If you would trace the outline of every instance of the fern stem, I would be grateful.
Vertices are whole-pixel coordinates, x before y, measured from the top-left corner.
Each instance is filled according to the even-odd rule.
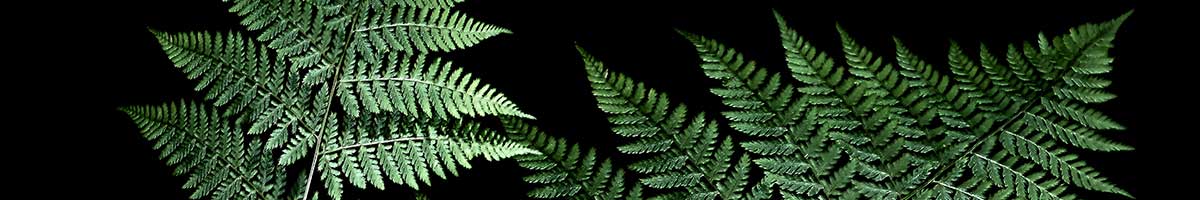
[[[307,200],[309,195],[308,195],[311,190],[313,177],[314,177],[315,171],[317,171],[316,164],[318,162],[321,149],[324,145],[322,145],[322,138],[320,130],[314,133],[318,135],[316,137],[316,144],[315,142],[316,149],[313,150],[313,155],[310,162],[309,173],[307,177],[305,189],[305,193],[302,193],[304,197],[303,200]],[[324,125],[319,128],[324,129]],[[323,121],[327,118],[323,118],[322,121]]]
[[[353,32],[359,32],[370,31],[380,29],[395,27],[416,27],[437,29],[448,30],[456,30],[461,32],[470,33],[482,33],[497,32],[501,31],[487,31],[465,30],[458,30],[453,27],[440,26],[423,24],[413,23],[397,23],[395,24],[390,24],[379,26],[375,26],[358,29],[353,30]]]
[[[418,79],[408,78],[368,78],[364,79],[349,79],[339,80],[338,82],[342,83],[363,82],[388,81],[412,82],[424,84],[434,86],[470,96],[479,96],[477,95],[471,94],[466,91],[464,91],[448,86],[428,81]]]
[[[323,130],[316,132],[316,141],[311,163],[310,162],[309,175],[306,181],[306,188],[303,194],[303,200],[308,200],[308,195],[311,190],[314,172],[317,171],[316,164],[320,159],[319,157],[322,153],[323,143]],[[320,123],[321,124],[320,128],[324,129],[328,127],[323,124],[326,124],[331,116],[333,116],[334,112],[332,112],[333,102],[331,99],[327,104],[325,110],[326,112]],[[343,67],[336,67],[339,66],[344,66],[344,62],[347,58],[336,60],[337,63],[333,65],[334,67],[333,77],[341,77]],[[336,94],[336,89],[340,87],[341,81],[333,81],[328,94]],[[346,38],[342,46],[349,46],[349,45],[355,37],[346,37]],[[351,16],[350,25],[355,24],[359,19],[356,17]],[[328,195],[334,195],[334,197],[340,197],[340,194],[335,194],[331,193]],[[353,32],[345,34],[348,35],[353,35]],[[339,182],[338,184],[343,184]]]
[[[973,198],[974,199],[983,200],[985,199],[981,197],[969,192],[965,191],[961,188],[946,184],[940,181],[933,181],[933,183],[935,183],[941,186],[957,191],[957,192],[965,194]]]
[[[417,137],[405,137],[407,138],[402,138],[387,140],[352,145],[344,146],[329,150],[318,153],[321,154],[327,154],[336,152],[348,149],[360,147],[365,146],[379,145],[380,144],[396,142],[411,141],[424,140],[445,139],[443,138],[439,138]]]

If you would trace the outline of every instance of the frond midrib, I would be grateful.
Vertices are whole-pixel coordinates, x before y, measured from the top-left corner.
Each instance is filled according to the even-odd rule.
[[[980,200],[984,200],[984,198],[970,192],[966,191],[961,188],[951,185],[936,180],[931,182],[939,185],[940,186],[944,187],[949,188],[959,193],[965,194],[973,198],[974,199]]]
[[[316,139],[316,146],[313,150],[312,160],[309,167],[309,174],[307,178],[305,189],[302,200],[308,200],[310,190],[312,186],[312,181],[315,177],[314,175],[316,171],[319,171],[316,165],[320,160],[325,160],[322,156],[318,156],[324,151],[323,139],[324,129],[328,127],[324,125],[336,114],[331,110],[334,108],[333,103],[335,101],[330,100],[325,106],[325,116],[321,117],[319,124],[323,124],[319,128],[317,132],[314,132]],[[341,77],[344,61],[349,60],[346,58],[340,58],[335,60],[336,63],[332,66],[334,71],[332,77]],[[341,82],[333,81],[330,85],[328,94],[331,95],[336,94],[336,90]],[[342,46],[348,46],[355,37],[346,37],[346,39]],[[355,24],[359,19],[355,16],[351,16],[350,24]],[[331,191],[329,195],[335,195],[335,197],[340,197],[340,194],[335,194]],[[324,51],[320,51],[320,55],[324,55]],[[343,56],[350,56],[348,53]],[[336,184],[344,184],[340,182]],[[321,46],[319,45],[311,45],[314,46]],[[350,35],[348,32],[346,35]]]
[[[369,146],[384,145],[387,143],[391,143],[411,141],[437,140],[444,140],[449,138],[420,137],[406,137],[402,138],[399,138],[379,141],[342,146],[332,149],[323,151],[317,154],[328,154],[356,148]]]
[[[444,89],[458,93],[476,97],[483,99],[488,99],[487,96],[476,94],[469,93],[466,91],[460,90],[456,88],[442,84],[418,79],[410,78],[363,78],[359,79],[342,79],[337,81],[343,83],[352,83],[369,82],[388,81],[411,82],[427,85],[429,85]]]
[[[402,23],[394,23],[383,25],[379,25],[371,26],[363,28],[355,29],[351,32],[363,32],[394,27],[416,27],[436,29],[445,30],[449,30],[472,34],[491,33],[504,33],[508,31],[500,30],[479,30],[461,29],[457,27],[436,25],[432,25],[419,23],[407,22]]]

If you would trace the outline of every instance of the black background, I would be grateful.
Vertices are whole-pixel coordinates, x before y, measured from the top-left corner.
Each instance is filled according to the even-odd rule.
[[[841,23],[854,37],[877,53],[889,57],[894,53],[890,36],[902,38],[922,58],[944,68],[948,38],[961,42],[973,53],[981,40],[996,52],[1007,43],[1032,40],[1040,30],[1052,35],[1064,33],[1068,27],[1111,19],[1139,6],[1131,1],[1096,2],[1074,1],[1069,2],[921,3],[914,4],[849,2],[839,3],[809,3],[773,1],[633,1],[625,0],[523,1],[470,0],[455,8],[476,19],[511,29],[516,34],[497,36],[476,46],[449,54],[454,62],[501,91],[525,111],[538,117],[544,131],[611,152],[616,140],[589,92],[583,67],[573,46],[578,43],[618,72],[626,73],[690,105],[694,110],[719,111],[719,101],[705,89],[716,84],[701,73],[693,46],[673,31],[677,28],[717,39],[776,72],[786,71],[771,9],[778,9],[800,33],[826,52],[840,53],[834,23]],[[95,55],[70,60],[42,60],[48,62],[74,62],[83,82],[57,93],[79,100],[62,107],[75,109],[69,112],[46,112],[42,114],[65,116],[52,119],[74,123],[45,129],[79,130],[68,136],[82,141],[75,151],[56,154],[72,158],[54,166],[62,177],[25,184],[32,187],[83,188],[40,193],[49,197],[81,195],[135,199],[185,199],[192,192],[179,189],[185,178],[170,176],[172,169],[162,162],[134,126],[116,107],[126,105],[154,104],[181,99],[200,99],[192,85],[165,57],[147,27],[169,31],[215,31],[242,30],[235,15],[225,12],[227,4],[214,0],[109,2],[84,12],[66,28],[88,43],[74,44]],[[1143,90],[1155,83],[1156,72],[1142,53],[1150,51],[1141,18],[1145,13],[1138,10],[1121,28],[1111,54],[1116,58],[1114,72],[1108,76],[1115,81],[1110,90],[1120,97],[1098,107],[1130,129],[1122,132],[1107,132],[1103,135],[1144,150],[1138,138],[1151,134],[1150,111],[1141,106],[1158,99],[1151,90]],[[483,194],[500,199],[522,199],[529,186],[519,178],[526,173],[511,161],[487,163],[480,160],[458,177],[435,183],[431,191],[434,198],[465,198]],[[1145,153],[1132,152],[1080,154],[1119,186],[1139,197],[1145,197],[1139,177]],[[404,188],[392,185],[387,192],[371,191],[361,192],[371,198],[406,193]],[[48,51],[80,52],[66,44],[43,47]],[[1121,199],[1109,194],[1087,193],[1082,197],[1105,199]]]

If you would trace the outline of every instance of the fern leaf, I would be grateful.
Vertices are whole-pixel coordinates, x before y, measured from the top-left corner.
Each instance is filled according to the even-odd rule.
[[[262,31],[256,40],[268,43],[268,47],[275,50],[281,56],[288,58],[292,65],[291,71],[295,72],[299,69],[306,69],[315,66],[323,60],[322,54],[327,52],[329,44],[334,42],[332,37],[319,37],[334,31],[320,25],[338,19],[344,19],[341,6],[327,0],[313,1],[259,0],[235,0],[228,11],[244,18],[239,22],[251,31]]]
[[[780,75],[755,66],[754,62],[710,39],[697,35],[680,31],[682,35],[692,41],[700,55],[705,75],[722,82],[722,87],[711,89],[712,93],[723,98],[726,105],[734,110],[721,113],[730,121],[730,126],[736,130],[753,137],[765,137],[764,139],[745,141],[741,145],[753,153],[768,155],[786,152],[795,149],[810,155],[837,155],[836,151],[828,152],[822,147],[812,146],[808,150],[796,145],[802,141],[807,140],[818,144],[825,141],[814,138],[822,135],[812,135],[815,121],[809,121],[820,114],[829,117],[847,114],[831,108],[809,108],[804,106],[821,100],[804,101],[796,100],[795,96],[805,94],[802,92],[826,93],[831,90],[827,88],[800,89],[782,80]],[[811,173],[798,176],[774,175],[762,181],[772,181],[782,189],[799,194],[814,195],[828,187],[823,183],[817,182],[815,177],[824,174],[828,168],[821,166],[813,169]],[[755,162],[762,168],[769,162],[758,161],[765,158],[757,158]],[[805,160],[810,158],[796,157],[800,154],[780,155]],[[838,99],[825,99],[823,103],[835,103]],[[801,82],[822,80],[801,78]],[[842,128],[857,126],[850,123]],[[771,116],[768,120],[764,116]]]
[[[321,170],[323,177],[328,176],[330,186],[340,186],[343,180],[358,188],[366,188],[370,185],[383,190],[385,178],[395,183],[407,186],[414,189],[420,189],[418,184],[429,185],[434,176],[443,179],[458,175],[458,168],[470,168],[469,159],[480,157],[493,161],[528,154],[540,153],[519,143],[504,140],[494,133],[470,122],[448,122],[409,118],[398,115],[384,115],[380,114],[345,118],[341,134],[330,134],[323,145],[327,147],[320,153],[321,165],[326,167]],[[330,195],[338,195],[339,192],[330,190]]]
[[[439,59],[428,59],[423,55],[388,56],[395,58],[375,65],[362,64],[349,70],[339,81],[343,84],[338,93],[344,98],[343,107],[351,117],[361,115],[360,109],[370,113],[394,111],[410,116],[439,119],[460,119],[470,117],[505,115],[529,118],[533,117],[521,111],[502,94],[459,69],[453,69],[450,62],[444,62]]]
[[[1070,119],[1081,125],[1094,129],[1103,130],[1107,129],[1122,130],[1125,128],[1108,117],[1097,111],[1093,110],[1068,102],[1057,102],[1044,98],[1040,100],[1041,106],[1059,116]]]
[[[273,54],[264,47],[251,40],[247,40],[238,33],[207,33],[203,32],[183,33],[165,33],[152,30],[170,60],[190,78],[199,81],[195,90],[207,90],[206,99],[212,100],[214,105],[225,107],[228,115],[235,113],[242,113],[252,116],[253,122],[247,134],[261,134],[272,128],[277,124],[293,125],[295,120],[295,106],[293,102],[297,100],[300,89],[288,86],[298,81],[292,76],[288,76],[281,60],[272,59]],[[289,127],[276,127],[282,129]]]
[[[1076,160],[1076,155],[1064,154],[1065,150],[1060,148],[1054,148],[1053,142],[1035,142],[1038,138],[1031,139],[1007,131],[1001,136],[1001,140],[1006,149],[1014,149],[1013,153],[1037,163],[1052,174],[1059,177],[1064,181],[1068,182],[1085,189],[1109,192],[1131,197],[1127,192],[1108,183],[1102,178],[1097,177],[1092,168],[1088,167],[1081,161]]]
[[[1110,141],[1106,139],[1100,138],[1090,131],[1085,128],[1070,128],[1035,114],[1026,112],[1022,120],[1025,124],[1043,133],[1047,134],[1068,144],[1082,148],[1101,151],[1119,151],[1132,150],[1132,147]]]
[[[667,188],[674,188],[692,185],[698,183],[703,176],[703,175],[696,173],[687,174],[671,173],[665,173],[663,174],[655,175],[648,178],[642,179],[641,182],[649,187],[654,188],[662,189]]]
[[[187,174],[189,178],[183,188],[195,190],[189,198],[196,199],[204,198],[223,199],[277,199],[282,197],[285,184],[282,180],[287,178],[283,167],[275,165],[272,153],[264,148],[261,142],[246,142],[240,129],[221,118],[221,114],[215,109],[192,102],[181,101],[157,106],[130,106],[121,108],[137,125],[146,139],[153,143],[153,147],[161,152],[160,158],[176,168],[175,175]]]
[[[970,122],[962,117],[971,115],[962,111],[969,111],[967,101],[952,101],[954,96],[950,95],[959,93],[958,89],[953,87],[946,87],[952,81],[949,77],[942,75],[932,68],[930,64],[921,60],[909,50],[905,46],[898,38],[893,38],[896,44],[898,71],[898,78],[902,79],[902,83],[895,85],[893,90],[906,89],[908,95],[900,99],[911,107],[910,112],[917,113],[919,122],[923,124],[932,124],[935,118],[944,124],[949,130],[958,134],[970,134],[965,128],[970,128],[972,124],[979,124],[974,117]],[[897,93],[904,93],[902,90]]]
[[[1014,188],[1020,197],[1031,199],[1060,199],[1058,192],[1054,188],[1046,186],[1051,184],[1038,181],[1040,175],[1028,175],[1024,172],[1029,167],[1014,168],[1000,162],[979,154],[972,153],[969,162],[969,166],[975,174],[986,175],[992,182],[1007,188]]]
[[[547,199],[558,198],[581,199],[620,199],[628,190],[629,199],[635,199],[631,196],[638,196],[639,190],[636,186],[629,188],[624,184],[624,171],[619,167],[614,168],[609,158],[598,162],[596,149],[583,149],[579,144],[569,144],[563,139],[554,137],[519,119],[504,117],[503,122],[508,137],[525,144],[541,153],[516,156],[517,164],[536,173],[525,178],[526,182],[540,185],[526,194],[531,198]]]
[[[511,33],[509,30],[492,25],[478,22],[460,13],[446,9],[434,9],[407,7],[389,7],[387,8],[374,9],[370,12],[363,12],[352,32],[358,45],[368,45],[383,52],[395,51],[408,52],[446,52],[461,49],[472,46],[483,40],[500,34]]]
[[[633,140],[617,148],[623,153],[634,155],[639,154],[654,155],[652,157],[633,162],[628,169],[648,176],[639,180],[648,187],[658,189],[683,188],[691,193],[685,198],[705,199],[718,197],[730,199],[740,196],[740,190],[723,189],[720,185],[747,185],[745,178],[731,179],[724,178],[731,176],[744,176],[745,169],[732,169],[738,172],[730,172],[729,168],[734,167],[732,158],[734,145],[728,136],[722,144],[718,139],[717,124],[706,117],[704,113],[699,113],[689,119],[686,106],[681,104],[673,105],[666,94],[657,91],[622,74],[609,71],[604,65],[581,48],[578,48],[586,66],[592,88],[600,109],[609,115],[609,122],[613,125],[612,132]],[[736,165],[740,167],[747,167],[749,160],[744,160],[745,164]]]
[[[261,1],[234,0],[229,11],[243,18],[241,22],[248,30],[259,33],[254,39],[244,38],[237,33],[222,34],[194,33],[170,34],[153,31],[170,59],[190,78],[199,81],[196,90],[207,90],[207,98],[226,112],[219,116],[235,119],[235,128],[247,124],[246,133],[253,135],[269,133],[261,147],[268,150],[283,149],[276,165],[289,166],[311,155],[310,174],[304,177],[304,190],[295,196],[307,199],[314,179],[320,179],[327,195],[340,200],[345,181],[358,188],[375,187],[382,190],[388,180],[415,188],[421,183],[428,184],[434,176],[444,178],[457,175],[459,167],[469,168],[468,159],[478,157],[494,160],[535,152],[515,143],[500,139],[471,122],[459,121],[469,117],[504,115],[533,118],[519,110],[502,95],[460,70],[451,69],[448,62],[431,61],[435,65],[425,66],[426,60],[418,55],[416,65],[409,65],[413,53],[444,52],[471,46],[508,30],[479,22],[449,9],[462,0],[375,0],[362,2],[269,0]],[[433,139],[404,142],[399,138],[416,135]],[[214,178],[208,182],[189,183],[189,187],[197,185],[209,186]],[[213,188],[202,188],[196,194],[207,194]],[[216,198],[235,198],[223,195]]]
[[[751,137],[740,145],[759,157],[753,161],[768,174],[767,187],[780,186],[784,198],[800,198],[808,196],[852,198],[867,197],[879,199],[910,198],[918,195],[927,197],[998,198],[1072,197],[1056,179],[1042,178],[1052,175],[1084,188],[1123,194],[1127,193],[1104,182],[1081,163],[1072,163],[1072,158],[1054,160],[1042,155],[1061,155],[1050,146],[1038,143],[1032,146],[998,145],[1000,130],[1021,130],[1040,138],[1045,135],[1082,148],[1105,151],[1128,150],[1132,148],[1099,137],[1092,131],[1124,128],[1101,114],[1075,104],[1104,102],[1115,97],[1101,90],[1112,83],[1095,75],[1109,71],[1111,61],[1106,52],[1116,28],[1125,17],[1106,23],[1072,28],[1071,35],[1052,39],[1040,34],[1037,47],[1025,44],[1023,51],[1011,44],[1002,60],[983,45],[975,61],[956,43],[952,42],[949,57],[951,75],[942,75],[915,56],[896,39],[897,62],[894,67],[857,43],[838,25],[848,68],[836,67],[834,61],[802,38],[776,13],[792,77],[801,84],[794,86],[713,40],[688,33],[680,33],[696,45],[706,75],[721,82],[722,86],[711,90],[732,110],[721,113],[730,121],[730,127]],[[1052,172],[1037,172],[1021,159],[1032,159]],[[606,106],[601,109],[611,113],[623,113],[632,110]],[[962,170],[968,163],[975,173],[965,176]],[[1019,188],[1008,185],[1019,180],[1026,180]],[[794,152],[806,155],[798,158],[786,157]],[[925,187],[936,186],[931,194]]]
[[[795,87],[790,84],[782,83],[778,74],[768,72],[764,69],[759,69],[753,61],[749,61],[732,49],[727,49],[722,45],[712,40],[701,36],[679,31],[683,35],[693,42],[701,56],[702,64],[705,74],[711,78],[722,81],[722,87],[710,90],[714,94],[722,97],[725,105],[739,109],[735,112],[722,112],[726,118],[734,122],[762,122],[765,116],[773,116],[768,119],[773,126],[760,126],[746,127],[741,132],[758,136],[777,136],[787,132],[786,126],[794,124],[799,115],[795,114],[799,109],[803,109],[799,101],[791,101],[791,97],[794,93]]]
[[[1030,164],[1020,164],[1019,159],[1007,156],[1009,152],[1042,166],[1050,174],[1056,176],[1066,182],[1088,189],[1127,195],[1124,191],[1105,183],[1093,173],[1080,174],[1088,168],[1081,162],[1071,163],[1071,156],[1061,157],[1063,150],[1052,146],[1053,142],[1036,142],[1047,135],[1063,143],[1087,149],[1103,151],[1131,150],[1131,147],[1113,142],[1096,135],[1092,129],[1119,129],[1123,128],[1100,114],[1082,107],[1074,102],[1093,103],[1107,101],[1115,96],[1100,90],[1109,84],[1106,80],[1091,75],[1106,72],[1111,59],[1107,57],[1107,49],[1111,47],[1111,38],[1127,14],[1115,20],[1099,24],[1088,24],[1072,29],[1068,35],[1049,39],[1043,34],[1039,34],[1037,47],[1025,43],[1022,50],[1018,52],[1015,45],[1010,46],[1007,61],[1013,75],[1000,77],[1014,77],[1027,88],[1012,88],[1016,93],[1001,95],[1039,101],[1041,103],[1016,101],[1005,107],[1002,99],[997,99],[1001,109],[989,115],[1006,117],[1003,127],[993,128],[974,128],[976,133],[984,132],[989,133],[973,140],[973,148],[963,158],[972,162],[971,167],[976,172],[957,184],[972,191],[958,190],[957,194],[965,193],[972,197],[1007,198],[1011,196],[1055,198],[1072,196],[1065,193],[1056,179],[1043,179],[1047,172],[1029,172]],[[970,67],[961,67],[956,73],[970,76]],[[955,173],[940,173],[932,177],[956,177]],[[1024,179],[1020,184],[1029,187],[1006,187]],[[960,162],[955,162],[944,167],[951,169],[957,168]],[[1022,133],[1019,141],[1008,131]],[[984,88],[961,87],[960,91]],[[938,182],[938,185],[954,185],[950,182]],[[959,82],[967,82],[966,76],[958,78]],[[1004,144],[995,148],[997,142]],[[990,151],[993,158],[986,157]],[[957,61],[962,64],[970,61]]]

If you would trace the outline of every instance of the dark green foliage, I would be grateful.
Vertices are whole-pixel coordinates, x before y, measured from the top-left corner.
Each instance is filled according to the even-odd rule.
[[[665,94],[656,91],[621,74],[610,72],[598,61],[582,52],[598,107],[608,115],[614,133],[629,140],[617,148],[621,153],[647,156],[628,167],[641,175],[640,182],[671,199],[751,199],[781,197],[785,199],[910,199],[1071,199],[1076,188],[1130,196],[1127,192],[1111,184],[1070,151],[1127,151],[1133,148],[1101,137],[1096,131],[1119,130],[1125,128],[1097,111],[1084,106],[1109,100],[1116,96],[1101,90],[1112,83],[1099,75],[1110,71],[1112,59],[1106,55],[1118,26],[1129,14],[1105,23],[1082,25],[1052,40],[1040,35],[1036,48],[1027,43],[1010,45],[1001,59],[981,44],[978,56],[970,56],[958,43],[950,42],[948,74],[943,74],[908,50],[897,38],[894,63],[857,43],[839,24],[836,28],[841,37],[843,59],[817,49],[776,14],[789,71],[786,76],[763,67],[731,48],[700,35],[679,31],[696,46],[704,74],[722,84],[709,90],[721,99],[726,108],[721,114],[739,139],[718,138],[717,122],[700,113],[688,114],[685,106],[671,103]],[[763,175],[754,185],[745,182],[750,165]],[[741,159],[731,177],[725,175],[735,158]]]
[[[451,122],[412,118],[394,113],[393,115],[369,115],[353,119],[343,119],[342,133],[326,135],[326,145],[318,163],[330,163],[318,167],[321,171],[328,171],[329,177],[322,176],[331,191],[340,186],[343,176],[354,186],[360,188],[367,188],[368,183],[375,188],[384,189],[386,180],[416,189],[421,185],[429,185],[432,177],[447,178],[458,174],[458,167],[470,168],[469,159],[480,157],[492,161],[524,154],[539,154],[538,151],[526,148],[522,144],[505,139],[473,122],[465,121]]]
[[[682,189],[669,191],[658,197],[674,199],[684,198],[689,199],[739,199],[743,194],[743,188],[747,183],[750,161],[746,155],[739,155],[735,158],[734,145],[730,137],[718,137],[718,123],[701,113],[689,115],[685,105],[673,105],[667,96],[632,80],[623,74],[610,72],[598,61],[580,49],[599,108],[607,114],[613,132],[626,138],[630,141],[617,147],[620,152],[632,155],[644,155],[649,158],[633,162],[628,168],[646,177],[639,179],[642,185],[657,189]]]
[[[561,138],[554,137],[519,119],[505,118],[503,122],[508,138],[524,143],[542,154],[527,154],[514,157],[520,166],[534,172],[523,178],[526,182],[539,185],[534,189],[528,192],[528,196],[532,198],[594,199],[641,199],[641,188],[636,185],[625,185],[625,171],[620,167],[614,167],[610,159],[598,161],[597,150],[576,144],[571,144]]]
[[[324,194],[339,200],[346,184],[362,189],[398,184],[415,190],[458,174],[460,168],[471,168],[470,160],[479,157],[489,160],[512,158],[531,172],[524,181],[538,186],[527,194],[530,198],[621,199],[667,199],[1070,199],[1081,189],[1129,196],[1072,153],[1079,151],[1128,151],[1134,148],[1103,138],[1102,133],[1126,128],[1088,105],[1116,98],[1103,90],[1112,83],[1102,76],[1113,69],[1107,52],[1125,15],[1111,21],[1077,27],[1058,37],[1039,35],[1036,42],[1009,44],[1002,52],[981,44],[977,54],[951,41],[944,70],[925,62],[896,38],[894,58],[863,47],[839,24],[841,52],[822,52],[776,13],[787,71],[777,72],[714,40],[697,34],[679,31],[696,48],[704,75],[720,83],[709,90],[725,107],[718,111],[689,111],[688,106],[624,74],[610,71],[598,60],[579,48],[597,105],[622,141],[615,149],[631,161],[624,167],[588,148],[551,136],[524,121],[532,118],[495,89],[431,54],[463,49],[509,30],[478,22],[451,9],[460,0],[385,0],[351,1],[234,0],[230,9],[256,37],[248,37],[241,33],[165,33],[152,30],[169,59],[203,90],[207,103],[188,102],[123,108],[178,174],[190,176],[184,187],[194,189],[193,198],[234,199],[306,199]],[[505,135],[492,130],[483,118],[502,118]],[[295,168],[304,170],[291,178],[285,170]],[[721,133],[725,126],[734,133]]]
[[[161,151],[160,158],[176,168],[174,175],[188,175],[188,180],[183,187],[195,189],[190,198],[235,199],[283,199],[300,195],[295,192],[285,194],[288,184],[285,169],[275,164],[271,151],[264,148],[261,141],[245,142],[241,128],[232,125],[229,120],[223,119],[217,110],[204,105],[186,101],[170,103],[159,106],[131,106],[121,108],[137,125],[142,131],[146,139],[152,141],[155,149]]]
[[[444,62],[437,59],[426,59],[424,55],[411,56],[391,54],[386,61],[371,61],[375,64],[362,64],[358,66],[351,66],[339,81],[343,87],[338,89],[343,97],[348,97],[344,104],[346,111],[358,110],[360,106],[371,113],[386,112],[397,112],[410,116],[417,116],[443,119],[501,115],[516,116],[531,118],[533,117],[520,111],[502,95],[461,70],[450,67],[451,62]],[[358,115],[359,111],[352,111],[352,116]]]

